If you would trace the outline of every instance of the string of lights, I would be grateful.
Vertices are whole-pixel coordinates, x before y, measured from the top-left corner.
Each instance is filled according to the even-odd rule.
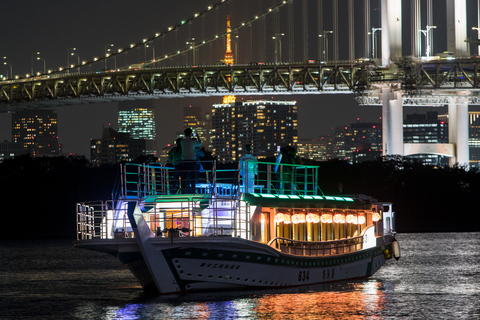
[[[203,16],[212,10],[228,2],[225,0],[221,0],[221,1],[213,5],[208,6],[207,9],[195,14],[191,17],[180,21],[178,24],[169,27],[164,31],[156,33],[148,38],[144,38],[140,41],[132,43],[124,48],[120,48],[113,52],[106,52],[104,56],[99,57],[95,57],[89,60],[85,60],[80,63],[80,65],[76,65],[72,64],[66,67],[61,67],[57,70],[49,70],[48,73],[52,75],[57,73],[71,70],[80,67],[84,67],[127,52],[147,43],[164,36],[178,29]],[[235,32],[245,27],[275,11],[294,0],[284,0],[278,4],[259,14],[247,20],[232,28],[231,27],[231,32]],[[160,57],[156,57],[148,62],[150,63],[159,62],[185,53],[194,49],[192,46],[185,49],[173,51],[172,53],[164,55]],[[199,48],[227,35],[227,31],[224,32],[204,40],[194,47]]]

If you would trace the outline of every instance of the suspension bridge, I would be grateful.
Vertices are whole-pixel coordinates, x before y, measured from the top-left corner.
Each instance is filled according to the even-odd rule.
[[[257,94],[262,95],[354,93],[360,105],[381,105],[384,131],[384,154],[407,154],[401,134],[403,105],[449,106],[449,115],[455,122],[450,123],[451,143],[427,151],[452,157],[452,163],[468,163],[468,105],[478,103],[480,85],[478,39],[480,25],[479,4],[477,0],[360,0],[280,0],[256,1],[221,0],[181,21],[158,32],[122,47],[106,46],[103,53],[82,61],[74,50],[69,51],[68,64],[47,70],[44,57],[32,56],[31,73],[22,75],[14,75],[11,67],[0,83],[0,110],[10,110],[16,106],[44,106],[170,97]]]

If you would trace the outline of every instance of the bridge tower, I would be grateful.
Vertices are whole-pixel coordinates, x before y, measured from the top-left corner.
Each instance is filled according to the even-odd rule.
[[[402,9],[401,0],[382,0],[381,3],[382,37],[382,65],[385,66],[390,65],[391,61],[402,57]]]
[[[448,51],[453,52],[456,57],[465,57],[469,56],[467,42],[463,41],[467,38],[467,31],[466,0],[447,0],[447,11],[447,47]]]

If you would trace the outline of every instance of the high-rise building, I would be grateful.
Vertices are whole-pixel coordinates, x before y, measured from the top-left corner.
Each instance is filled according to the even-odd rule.
[[[225,104],[217,104],[213,105],[212,114],[212,153],[216,156],[219,161],[226,162],[237,161],[244,152],[243,149],[246,144],[251,144],[253,147],[253,155],[259,160],[265,159],[269,157],[274,157],[281,146],[288,145],[296,146],[298,141],[297,124],[297,107],[295,101],[248,101]]]
[[[21,144],[25,150],[33,156],[57,156],[61,154],[61,146],[58,142],[57,119],[57,114],[51,110],[26,110],[14,113],[12,117],[12,142]]]
[[[201,107],[188,106],[183,108],[184,122],[184,128],[192,128],[198,135],[202,142],[203,146],[210,149],[212,147],[211,136],[211,117],[209,113],[204,114]]]
[[[153,103],[149,106],[145,106],[139,107],[135,106],[133,107],[128,104],[119,104],[118,123],[119,133],[127,133],[133,139],[145,140],[145,146],[144,155],[152,155],[156,156],[156,129],[154,112]]]
[[[297,144],[297,158],[303,158],[316,161],[327,161],[332,159],[333,147],[333,136],[326,136],[311,140],[300,140]]]
[[[19,143],[9,142],[5,140],[6,141],[0,142],[0,163],[7,159],[13,158],[28,153],[23,147],[23,145]]]
[[[371,161],[376,159],[382,155],[382,132],[381,123],[359,123],[353,123],[348,126],[338,127],[335,130],[334,139],[333,158],[347,161],[351,163],[357,163],[365,161]]]
[[[404,130],[404,143],[448,143],[448,126],[447,122],[439,118],[438,113],[432,111],[425,114],[413,114],[407,115],[403,125]],[[425,164],[434,166],[441,165],[448,165],[448,159],[439,155],[427,154],[419,154],[417,155],[413,155],[407,156],[407,158],[414,159],[421,161]]]
[[[116,164],[125,161],[131,161],[145,154],[144,152],[146,143],[146,140],[142,139],[132,139],[129,134],[117,132],[111,128],[104,128],[103,131],[102,138],[98,139],[91,139],[90,147],[91,149],[91,164],[98,166],[105,164]]]
[[[469,163],[471,168],[475,168],[480,169],[480,112],[469,112],[469,145],[470,159]]]

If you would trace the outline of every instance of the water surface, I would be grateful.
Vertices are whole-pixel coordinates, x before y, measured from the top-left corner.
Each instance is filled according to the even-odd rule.
[[[106,254],[74,248],[71,240],[0,241],[0,319],[303,319],[480,319],[480,233],[400,234],[396,236],[400,242],[402,253],[401,261],[389,260],[382,269],[369,279],[283,290],[246,291],[193,294],[181,296],[151,296],[144,294],[132,275],[113,257]]]

